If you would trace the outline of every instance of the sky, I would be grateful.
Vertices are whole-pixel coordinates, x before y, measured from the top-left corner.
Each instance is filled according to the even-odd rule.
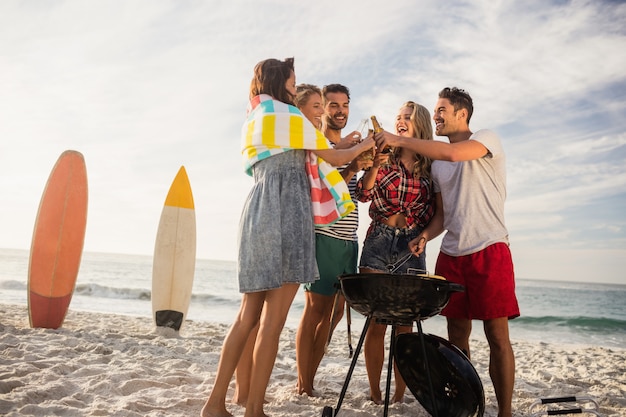
[[[246,2],[137,0],[125,1],[1,1],[0,6],[0,248],[29,249],[39,202],[52,167],[62,152],[71,148],[85,155],[89,185],[89,202],[84,251],[152,255],[165,196],[179,168],[185,165],[192,187],[196,210],[198,258],[236,260],[239,215],[253,181],[243,172],[239,138],[254,65],[262,59],[294,57],[297,81],[320,85],[340,82],[351,89],[351,109],[346,134],[363,119],[375,114],[385,129],[393,130],[393,120],[403,101],[414,100],[433,110],[439,89],[453,85],[469,91],[475,103],[470,129],[492,128],[501,136],[507,157],[507,185],[506,217],[517,278],[616,283],[626,283],[626,2],[595,0],[554,1],[436,0],[382,2],[377,0],[297,2],[284,0]],[[432,273],[441,238],[429,242],[426,262]],[[360,236],[362,240],[369,221],[366,205],[360,205]]]

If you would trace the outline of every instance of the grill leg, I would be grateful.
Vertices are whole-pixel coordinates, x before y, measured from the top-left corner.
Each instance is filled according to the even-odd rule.
[[[417,320],[418,335],[419,334],[422,347],[422,354],[424,359],[425,369],[429,386],[430,388],[432,406],[434,414],[433,417],[438,417],[438,411],[436,405],[435,393],[434,390],[431,378],[429,366],[428,365],[427,356],[424,337],[420,320]]]
[[[334,416],[337,416],[346,393],[352,375],[358,359],[358,357],[365,339],[366,333],[372,319],[372,316],[367,316],[362,333],[359,340],[347,375],[341,392],[338,401],[335,411]]]
[[[391,325],[392,330],[391,337],[390,349],[388,363],[385,398],[384,405],[384,411],[383,416],[386,417],[388,416],[388,412],[390,396],[391,381],[391,377],[393,369],[393,359],[395,351],[395,342],[396,330],[395,325]]]

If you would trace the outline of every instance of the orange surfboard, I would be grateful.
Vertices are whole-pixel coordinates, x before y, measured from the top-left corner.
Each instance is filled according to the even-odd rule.
[[[73,294],[82,254],[86,224],[88,194],[86,168],[83,156],[80,152],[69,150],[62,153],[51,172],[41,199],[35,223],[31,246],[28,275],[28,307],[30,326],[57,329],[62,325]]]

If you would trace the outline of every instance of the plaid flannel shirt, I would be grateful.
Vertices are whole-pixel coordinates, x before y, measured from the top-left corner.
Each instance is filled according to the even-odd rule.
[[[434,214],[434,193],[431,179],[420,177],[416,177],[402,165],[394,162],[380,167],[378,171],[374,187],[368,191],[363,188],[363,176],[358,182],[355,196],[358,201],[365,202],[370,201],[369,214],[373,221],[381,222],[396,214],[405,214],[407,227],[411,229],[415,227],[423,228],[427,226]]]

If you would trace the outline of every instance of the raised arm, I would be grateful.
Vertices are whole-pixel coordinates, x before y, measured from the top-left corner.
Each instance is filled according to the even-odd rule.
[[[488,150],[484,145],[477,141],[473,140],[464,140],[454,143],[448,143],[440,141],[424,140],[419,140],[395,135],[387,131],[383,131],[375,135],[376,144],[379,149],[389,146],[407,148],[415,152],[435,160],[443,160],[455,162],[472,160],[481,158],[488,154]]]
[[[368,138],[357,144],[347,149],[331,149],[317,150],[313,151],[320,157],[333,166],[340,166],[350,162],[363,152],[374,147],[375,143],[372,138]]]

